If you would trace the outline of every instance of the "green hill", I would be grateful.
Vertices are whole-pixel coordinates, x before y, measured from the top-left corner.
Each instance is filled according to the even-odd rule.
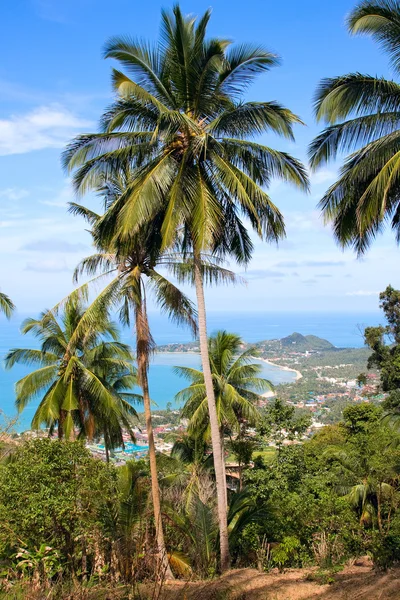
[[[332,349],[335,347],[329,341],[324,339],[317,336],[311,335],[304,336],[301,334],[296,332],[280,340],[283,347],[291,347],[296,346],[299,350],[303,351],[310,350],[323,350]]]

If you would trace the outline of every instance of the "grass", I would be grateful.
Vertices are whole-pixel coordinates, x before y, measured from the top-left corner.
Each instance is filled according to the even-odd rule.
[[[260,451],[257,451],[253,452],[253,459],[260,457],[261,457],[268,462],[272,462],[274,458],[276,453],[276,449],[271,447],[272,448],[269,447],[264,450]]]

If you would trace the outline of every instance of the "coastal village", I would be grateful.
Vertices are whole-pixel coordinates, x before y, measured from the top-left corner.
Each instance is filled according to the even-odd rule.
[[[297,377],[294,382],[279,385],[261,395],[259,405],[260,409],[265,409],[273,399],[279,397],[295,408],[299,413],[311,415],[311,423],[301,438],[307,440],[326,425],[341,421],[343,408],[348,404],[366,402],[381,403],[387,395],[380,391],[378,373],[367,371],[367,361],[368,351],[364,349],[338,349],[329,342],[315,336],[305,336],[295,333],[281,340],[269,340],[254,344],[261,360],[295,372]],[[177,435],[184,434],[188,422],[180,417],[180,410],[166,410],[154,411],[153,417],[154,425],[153,430],[157,452],[169,454]],[[124,435],[125,447],[113,451],[111,460],[120,463],[132,458],[141,459],[147,452],[148,435],[144,424],[134,428],[135,443],[133,443],[128,434]],[[172,344],[160,347],[158,351],[175,353],[190,352],[195,353],[199,351],[198,344],[194,342],[186,344]],[[88,444],[93,455],[105,457],[104,445],[100,444]],[[300,443],[298,439],[294,440],[287,437],[283,442],[283,446]],[[248,436],[256,436],[255,429],[248,428]],[[252,347],[248,344],[243,344],[243,350]],[[274,448],[274,441],[269,444]]]
[[[253,345],[243,344],[243,350],[253,347],[259,359],[296,373],[295,382],[276,385],[274,389],[261,395],[259,405],[260,409],[266,409],[274,398],[280,398],[293,407],[301,414],[311,415],[311,423],[303,435],[302,440],[308,439],[327,424],[332,424],[341,420],[343,408],[350,403],[372,402],[377,403],[382,402],[386,396],[379,389],[379,378],[376,372],[367,372],[366,365],[368,353],[367,349],[338,349],[329,342],[315,336],[305,336],[295,333],[280,340],[266,340]],[[153,432],[157,452],[169,455],[176,437],[185,433],[188,422],[180,417],[180,410],[170,408],[153,412]],[[148,437],[145,425],[139,414],[141,422],[133,428],[134,440],[127,431],[123,434],[124,446],[111,451],[110,460],[116,464],[122,464],[131,459],[140,460],[148,454]],[[185,344],[173,344],[159,347],[157,351],[176,353],[188,352],[197,353],[199,350],[197,342]],[[95,442],[87,442],[87,446],[93,455],[105,460],[106,452],[103,442],[99,440]],[[48,435],[44,430],[39,433],[31,431],[22,435],[34,437]],[[291,439],[287,436],[282,445],[301,443],[299,439]],[[248,436],[256,437],[256,429],[248,428]],[[270,446],[275,447],[272,440]],[[285,437],[285,431],[281,433]]]

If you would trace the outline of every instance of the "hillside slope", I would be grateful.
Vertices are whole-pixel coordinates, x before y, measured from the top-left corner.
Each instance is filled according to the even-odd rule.
[[[306,579],[315,573],[315,569],[292,569],[282,574],[276,573],[261,574],[253,569],[245,569],[233,570],[226,575],[216,580],[208,582],[195,582],[187,584],[180,582],[175,582],[168,585],[161,597],[164,600],[315,600],[400,600],[400,569],[389,571],[385,573],[374,571],[367,559],[360,561],[353,566],[345,568],[342,572],[336,575],[334,583],[322,585]]]

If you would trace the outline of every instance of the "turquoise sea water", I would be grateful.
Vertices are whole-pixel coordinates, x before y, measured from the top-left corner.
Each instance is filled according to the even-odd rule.
[[[210,334],[217,329],[223,329],[240,334],[245,341],[254,342],[262,340],[281,338],[296,331],[305,335],[313,334],[327,339],[339,347],[359,347],[363,345],[361,330],[367,325],[377,325],[380,320],[379,314],[307,313],[246,313],[241,314],[227,313],[209,313],[208,324]],[[28,368],[16,366],[11,371],[5,371],[2,363],[5,353],[11,348],[36,348],[36,340],[30,336],[20,336],[19,327],[25,315],[16,315],[10,323],[1,318],[0,325],[0,409],[8,416],[15,416],[14,397],[14,383],[29,372]],[[150,390],[154,405],[161,409],[166,408],[168,401],[174,403],[174,395],[185,386],[185,380],[180,379],[172,370],[175,365],[200,368],[200,359],[198,355],[186,353],[175,354],[167,353],[159,353],[154,356],[150,370]],[[188,331],[177,328],[159,315],[151,315],[150,319],[153,335],[157,344],[162,344],[191,341],[191,337]],[[269,379],[275,384],[293,381],[295,376],[293,372],[284,371],[261,362],[263,369],[262,376]],[[38,402],[32,402],[19,417],[18,430],[28,429]],[[128,343],[134,344],[132,333],[124,330],[123,339]]]

